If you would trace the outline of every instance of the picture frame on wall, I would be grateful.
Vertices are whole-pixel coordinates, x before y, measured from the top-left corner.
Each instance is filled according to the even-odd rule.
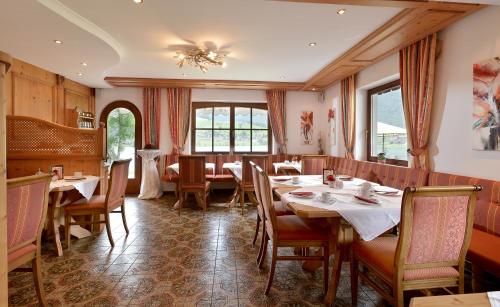
[[[53,176],[57,176],[57,180],[61,180],[64,179],[64,169],[63,165],[55,165],[51,167],[51,173]]]
[[[323,184],[328,184],[329,181],[332,181],[330,180],[328,180],[330,176],[334,176],[332,177],[335,178],[335,174],[333,169],[323,169]]]

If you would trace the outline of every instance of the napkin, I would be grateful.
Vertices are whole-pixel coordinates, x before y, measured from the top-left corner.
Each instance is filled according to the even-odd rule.
[[[366,198],[358,195],[354,195],[355,198],[371,204],[378,204],[379,202],[377,200],[369,198]]]
[[[305,191],[301,192],[290,192],[291,195],[300,196],[309,196],[314,194],[313,192]]]
[[[493,292],[487,292],[488,297],[491,305],[493,307],[500,307],[500,291],[495,291]]]

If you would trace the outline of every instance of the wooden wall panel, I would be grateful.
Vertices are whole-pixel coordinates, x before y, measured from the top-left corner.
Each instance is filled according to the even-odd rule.
[[[82,111],[91,112],[95,112],[95,90],[83,85],[25,62],[18,60],[14,60],[11,71],[6,75],[7,115],[29,116],[68,126],[68,121],[67,114],[78,105]]]

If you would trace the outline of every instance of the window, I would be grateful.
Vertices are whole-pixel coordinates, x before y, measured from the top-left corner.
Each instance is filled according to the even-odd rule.
[[[400,81],[398,80],[367,91],[368,93],[368,115],[367,119],[368,135],[368,160],[373,161],[377,161],[377,156],[381,153],[385,153],[386,162],[391,164],[402,165],[407,165],[408,158],[407,149],[407,136],[404,115],[401,92]]]
[[[134,114],[129,110],[125,108],[114,108],[109,114],[107,118],[107,152],[110,162],[125,159],[132,159],[129,168],[128,178],[132,179],[135,178],[135,121]]]
[[[269,153],[271,150],[271,133],[269,127],[267,104],[235,103],[205,103],[200,102],[193,103],[192,124],[192,153],[226,153],[230,152],[241,153]]]

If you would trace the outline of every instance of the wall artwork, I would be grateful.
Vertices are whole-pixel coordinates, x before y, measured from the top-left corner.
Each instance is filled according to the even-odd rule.
[[[303,139],[304,144],[309,145],[313,144],[313,111],[302,111],[301,116],[301,136]]]
[[[500,151],[500,57],[496,57],[491,59],[483,61],[473,65],[474,80],[473,85],[473,94],[474,98],[473,105],[473,147],[475,150],[488,151]]]
[[[330,125],[330,129],[329,134],[331,141],[331,145],[336,145],[336,109],[334,108],[328,110],[328,121]]]

